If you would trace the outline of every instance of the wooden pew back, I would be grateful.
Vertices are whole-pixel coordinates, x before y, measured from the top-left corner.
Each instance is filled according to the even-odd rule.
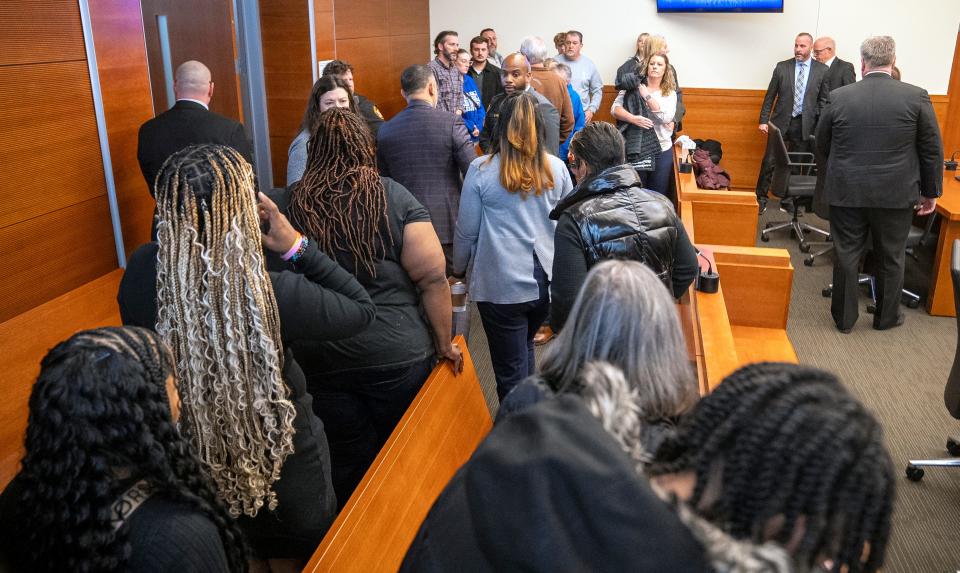
[[[0,402],[0,490],[16,475],[23,452],[23,443],[28,415],[28,403],[32,386],[39,372],[40,361],[49,349],[78,331],[104,326],[120,324],[116,295],[123,270],[117,270],[0,324],[0,351],[5,358],[4,368],[0,372],[0,388],[3,398]]]
[[[704,245],[713,252],[726,296],[725,301],[731,325],[786,329],[792,289],[793,269],[788,251],[783,249],[711,245]]]
[[[457,377],[448,362],[441,362],[433,371],[382,449],[305,568],[305,572],[349,572],[396,571],[431,506],[457,470],[469,459],[478,444],[491,429],[492,422],[469,351],[462,337],[456,337],[465,357],[464,371]]]

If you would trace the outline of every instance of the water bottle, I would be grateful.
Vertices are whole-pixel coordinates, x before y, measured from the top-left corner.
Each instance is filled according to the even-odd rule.
[[[450,286],[452,307],[453,307],[452,336],[463,335],[466,341],[468,339],[470,327],[470,314],[467,302],[467,286],[462,280],[458,280]]]

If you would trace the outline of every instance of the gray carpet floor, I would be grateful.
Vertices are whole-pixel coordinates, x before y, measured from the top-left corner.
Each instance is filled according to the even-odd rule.
[[[898,473],[898,486],[894,517],[894,532],[883,571],[891,573],[960,572],[960,470],[930,468],[921,483],[907,481],[903,472],[908,459],[946,457],[944,445],[948,435],[960,436],[960,423],[949,416],[943,405],[943,386],[952,365],[957,342],[957,329],[955,319],[929,316],[924,310],[903,308],[907,318],[904,326],[885,332],[872,330],[872,316],[866,313],[867,290],[861,301],[861,317],[851,334],[844,335],[835,330],[829,314],[829,300],[820,293],[831,280],[832,260],[829,255],[817,260],[812,268],[805,266],[796,241],[783,230],[759,245],[789,249],[795,270],[787,332],[801,362],[834,372],[875,414],[884,426],[885,438]],[[498,403],[486,340],[477,310],[473,304],[469,345],[490,410],[495,414]],[[935,239],[918,253],[919,262],[908,258],[906,286],[925,295],[930,274]],[[773,204],[760,222],[787,220],[788,216]],[[828,229],[828,225],[808,214],[803,220]]]

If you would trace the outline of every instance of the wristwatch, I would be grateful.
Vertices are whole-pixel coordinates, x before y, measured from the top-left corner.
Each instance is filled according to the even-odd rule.
[[[643,97],[644,102],[645,101],[649,101],[652,97],[652,94],[650,94],[648,93],[647,95]]]

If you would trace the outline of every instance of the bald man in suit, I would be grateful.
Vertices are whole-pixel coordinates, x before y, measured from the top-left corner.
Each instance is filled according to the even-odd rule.
[[[795,38],[794,58],[777,63],[765,95],[759,119],[759,130],[764,134],[768,133],[768,122],[776,125],[783,134],[788,150],[794,152],[811,151],[807,141],[814,131],[821,110],[828,100],[829,89],[824,79],[829,68],[811,57],[813,38],[809,33],[801,33]],[[772,157],[765,156],[758,177],[756,192],[761,214],[765,209],[774,166]]]
[[[813,57],[818,61],[829,67],[825,80],[831,90],[856,82],[856,75],[853,64],[843,60],[836,56],[836,48],[835,41],[829,37],[821,37],[816,40],[813,45]]]
[[[175,72],[174,93],[177,100],[173,107],[143,124],[139,129],[137,157],[151,195],[155,195],[154,182],[165,160],[174,153],[191,145],[203,143],[214,143],[234,147],[251,165],[253,161],[252,146],[246,135],[243,125],[234,120],[209,111],[209,104],[213,96],[214,86],[210,70],[200,62],[191,60],[180,65]]]

